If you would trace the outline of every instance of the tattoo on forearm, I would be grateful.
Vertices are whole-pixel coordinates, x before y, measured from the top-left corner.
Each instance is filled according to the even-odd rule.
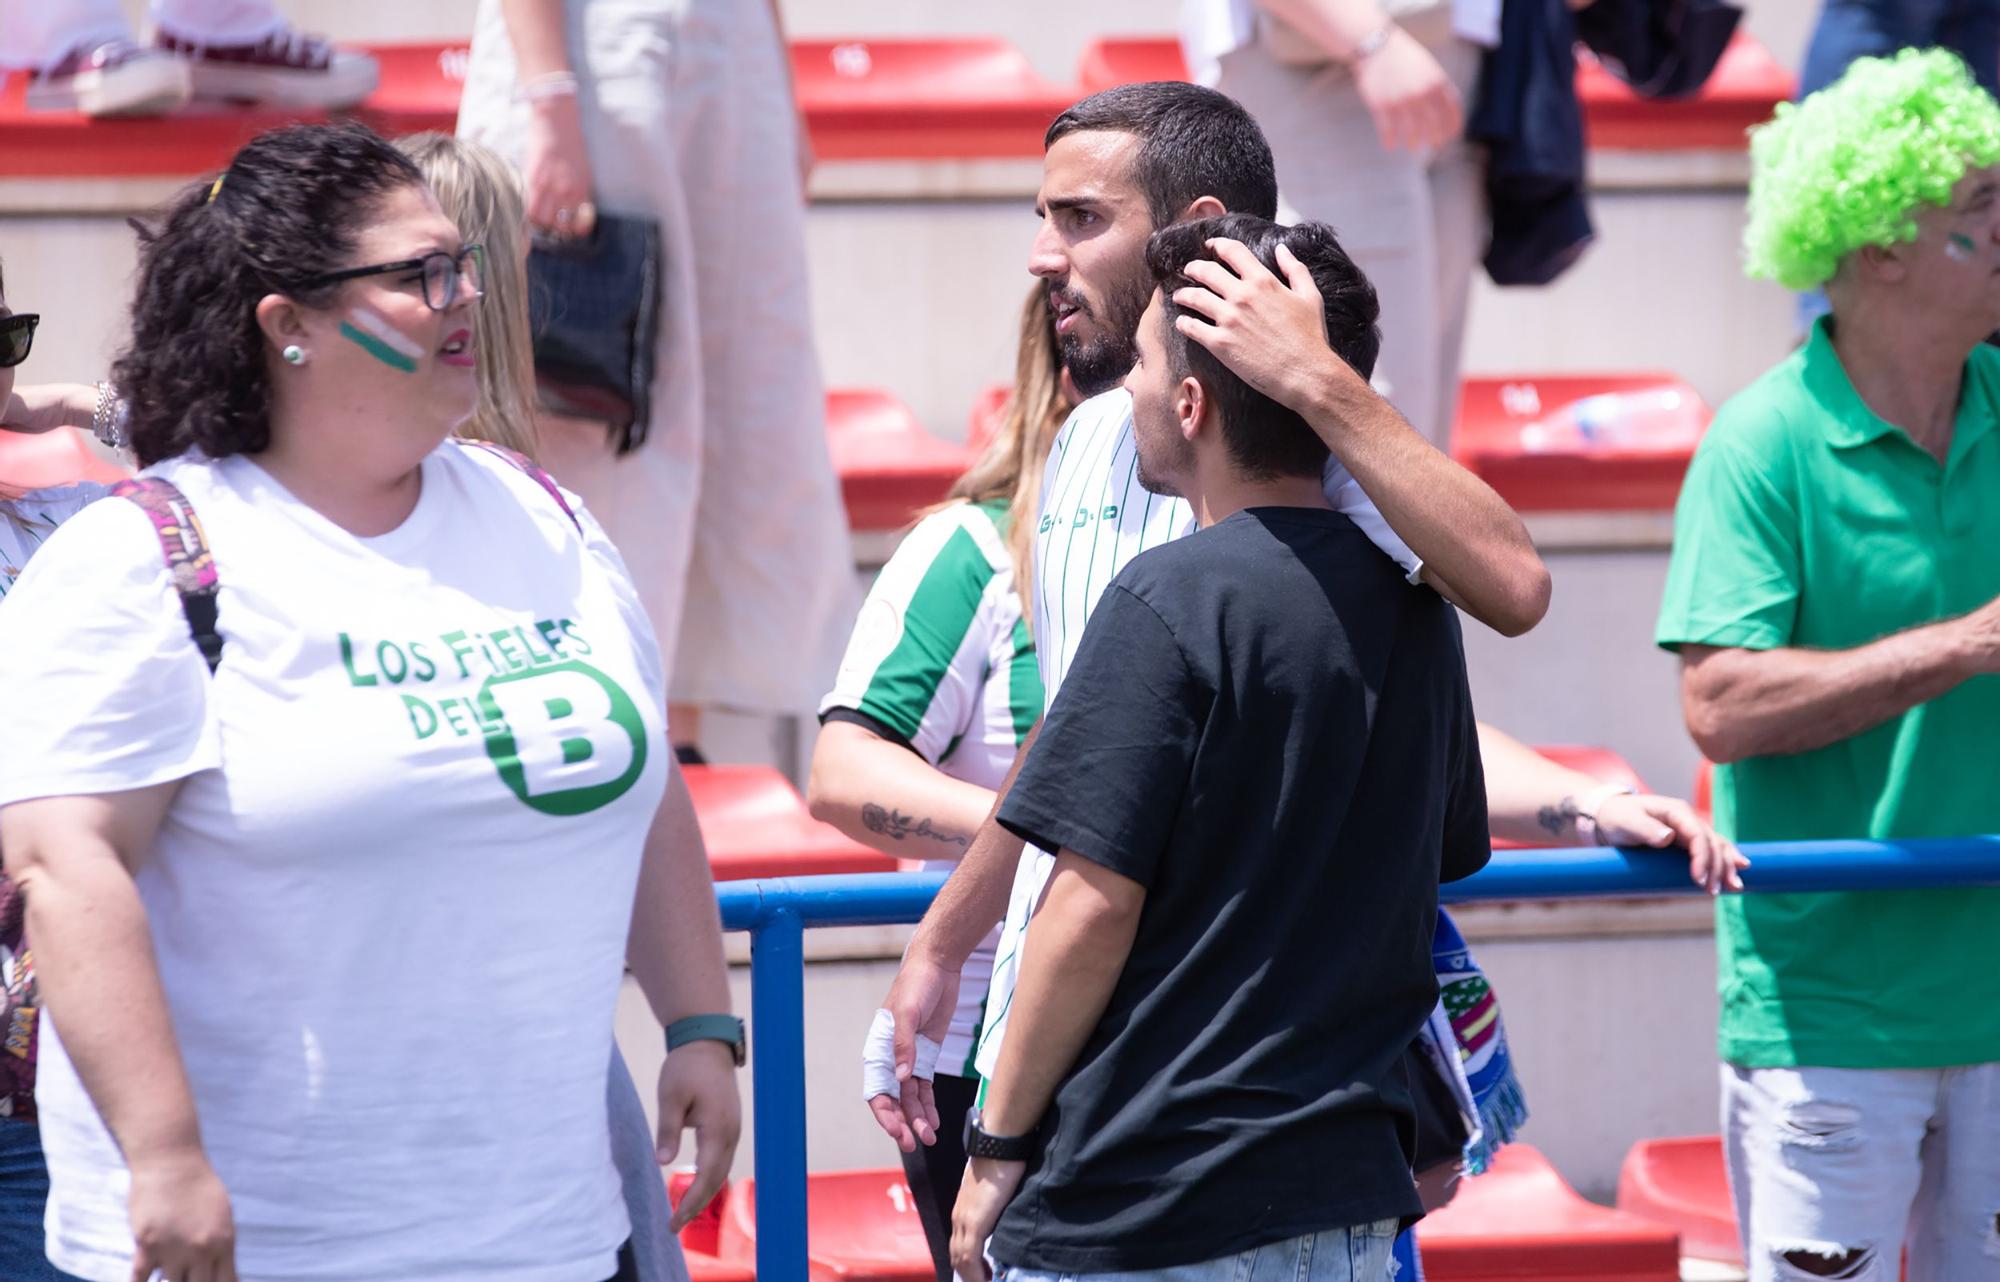
[[[1579,809],[1574,796],[1566,796],[1557,805],[1543,805],[1538,812],[1538,824],[1552,835],[1559,836],[1573,829],[1579,814]]]
[[[928,838],[943,844],[969,847],[969,837],[951,832],[933,824],[929,818],[920,819],[893,809],[886,809],[872,803],[863,803],[861,816],[862,825],[870,831],[901,841],[908,837]]]

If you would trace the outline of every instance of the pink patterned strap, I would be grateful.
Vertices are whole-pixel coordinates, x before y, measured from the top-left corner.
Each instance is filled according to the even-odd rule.
[[[187,618],[191,634],[211,673],[219,666],[223,645],[218,629],[218,573],[194,507],[180,490],[170,482],[158,477],[138,477],[118,482],[110,491],[112,496],[133,502],[149,517],[158,539],[164,561]]]
[[[552,498],[581,534],[582,530],[580,520],[565,498],[558,484],[550,474],[525,454],[494,442],[467,439],[462,444],[482,449],[502,459],[538,483]]]

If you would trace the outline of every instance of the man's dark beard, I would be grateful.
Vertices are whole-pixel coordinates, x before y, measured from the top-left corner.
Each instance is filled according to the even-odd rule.
[[[1087,398],[1117,388],[1136,362],[1136,330],[1154,289],[1148,274],[1143,269],[1127,280],[1119,283],[1108,294],[1101,319],[1103,332],[1088,343],[1068,334],[1061,335],[1061,358],[1079,392]]]

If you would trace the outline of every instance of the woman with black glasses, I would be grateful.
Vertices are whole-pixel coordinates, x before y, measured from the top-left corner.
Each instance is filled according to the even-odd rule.
[[[621,971],[628,961],[673,1046],[659,1084],[662,1152],[696,1129],[700,1176],[681,1213],[692,1216],[726,1174],[737,1134],[740,1024],[731,1017],[716,912],[693,810],[666,748],[658,649],[620,561],[592,519],[534,468],[447,438],[475,407],[480,263],[406,157],[358,126],[308,126],[253,140],[219,178],[179,197],[144,243],[131,344],[116,366],[141,488],[90,507],[51,536],[0,609],[0,848],[25,897],[43,1003],[37,1096],[50,1175],[48,1257],[66,1272],[105,1282],[396,1278],[598,1282],[629,1273],[628,1226],[606,1125],[605,1073]]]

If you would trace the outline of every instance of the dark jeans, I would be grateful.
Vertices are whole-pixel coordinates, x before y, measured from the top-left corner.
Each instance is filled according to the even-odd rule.
[[[51,1265],[45,1255],[44,1213],[49,1183],[36,1123],[0,1118],[0,1276],[11,1282],[81,1282]]]
[[[1890,54],[1907,47],[1944,46],[1964,59],[1981,85],[1991,93],[2000,94],[2000,0],[1826,0],[1807,50],[1799,88],[1801,98],[1833,82],[1858,58]]]
[[[975,1105],[981,1079],[940,1074],[934,1078],[934,1096],[941,1124],[935,1145],[918,1145],[917,1152],[902,1154],[902,1164],[933,1259],[938,1282],[952,1282],[953,1272],[949,1260],[951,1217],[967,1162],[963,1144],[965,1114]]]

